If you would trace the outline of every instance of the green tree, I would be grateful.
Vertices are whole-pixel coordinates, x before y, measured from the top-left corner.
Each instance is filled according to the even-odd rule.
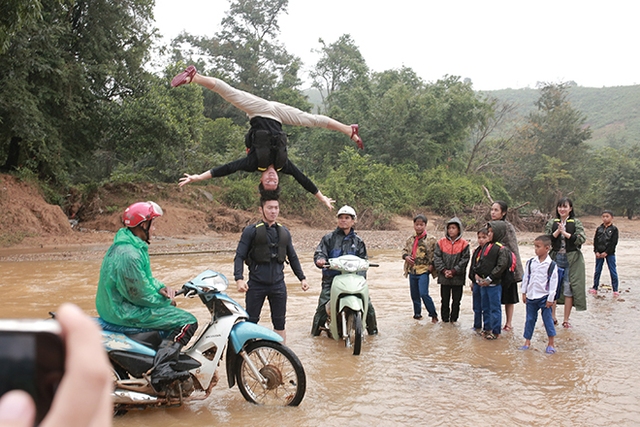
[[[315,67],[310,73],[313,82],[312,86],[320,91],[323,101],[325,111],[331,111],[331,102],[333,94],[339,91],[346,91],[350,88],[367,85],[369,70],[363,57],[350,35],[345,34],[335,42],[327,45],[322,38],[318,40],[322,47],[315,51],[322,55]]]
[[[591,132],[586,124],[586,117],[572,106],[568,99],[567,91],[568,83],[549,83],[540,88],[540,96],[536,103],[537,110],[528,115],[526,124],[520,128],[514,145],[509,152],[512,161],[505,162],[505,182],[510,186],[510,193],[519,199],[532,201],[535,207],[552,213],[557,196],[573,194],[573,198],[577,199],[588,190],[588,166],[590,158],[588,147],[585,142],[590,138]]]
[[[0,5],[0,54],[4,53],[8,48],[12,39],[19,30],[26,25],[29,25],[39,21],[43,17],[41,16],[42,2],[39,0],[4,0]]]
[[[515,108],[514,104],[494,98],[487,98],[479,110],[477,124],[473,127],[470,137],[470,145],[468,159],[465,173],[490,173],[495,176],[500,174],[508,149],[512,144],[516,135],[516,127]]]
[[[370,111],[370,136],[367,146],[376,160],[386,164],[415,163],[421,168],[430,168],[445,162],[459,161],[459,156],[465,151],[468,135],[478,119],[479,113],[483,108],[483,103],[474,92],[470,83],[462,83],[458,77],[447,76],[431,84],[424,84],[410,72],[403,70],[396,76],[389,76],[390,72],[375,76]]]
[[[301,83],[298,74],[300,66],[300,59],[288,53],[284,46],[278,39],[280,31],[278,16],[287,12],[288,0],[277,0],[268,2],[261,0],[234,0],[221,23],[220,30],[212,37],[200,37],[187,34],[180,35],[174,42],[174,60],[186,60],[185,52],[208,59],[199,61],[206,73],[223,79],[232,85],[266,99],[284,102],[302,109],[308,109],[309,105],[301,94],[295,90]],[[222,106],[226,116],[230,111]],[[239,117],[243,117],[243,113],[236,113]]]
[[[41,179],[62,182],[69,181],[69,173],[90,159],[112,120],[110,104],[118,102],[148,84],[149,76],[143,69],[153,34],[149,27],[153,4],[152,0],[126,0],[114,2],[108,0],[61,2],[54,0],[42,0],[41,21],[26,22],[13,36],[5,53],[0,56],[0,67],[3,71],[0,77],[0,153],[4,155],[3,171],[26,168],[37,173]]]
[[[183,173],[188,171],[189,163],[194,157],[194,152],[199,150],[203,133],[208,121],[203,115],[202,89],[198,86],[190,86],[182,90],[173,90],[166,84],[160,84],[160,78],[158,82],[142,93],[123,99],[122,103],[113,106],[112,122],[101,146],[101,153],[114,160],[113,165],[122,168],[146,181],[171,181],[176,182]],[[107,178],[114,170],[104,170]]]
[[[637,213],[640,208],[640,147],[635,146],[621,150],[617,156],[612,152],[610,158],[615,162],[609,174],[602,172],[606,182],[605,187],[604,207],[622,212],[630,219]]]

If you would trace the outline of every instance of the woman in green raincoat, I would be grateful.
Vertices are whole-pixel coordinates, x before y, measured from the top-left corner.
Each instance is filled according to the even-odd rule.
[[[545,228],[545,233],[552,237],[552,249],[549,256],[557,262],[559,267],[565,268],[564,282],[564,289],[558,300],[558,304],[564,304],[564,319],[562,324],[563,328],[570,328],[569,317],[573,306],[578,311],[583,311],[587,309],[586,300],[586,278],[584,257],[580,249],[586,240],[586,235],[581,221],[575,217],[572,201],[568,198],[563,198],[558,201],[556,209],[556,217],[549,220]],[[553,319],[557,323],[554,304]]]

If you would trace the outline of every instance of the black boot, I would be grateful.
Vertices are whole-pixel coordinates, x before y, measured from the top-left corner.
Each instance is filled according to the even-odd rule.
[[[157,391],[161,385],[166,383],[170,383],[176,380],[185,380],[191,375],[186,371],[177,371],[173,368],[176,364],[178,360],[182,346],[181,344],[173,341],[163,340],[158,350],[154,359],[154,367],[151,376],[151,384]]]

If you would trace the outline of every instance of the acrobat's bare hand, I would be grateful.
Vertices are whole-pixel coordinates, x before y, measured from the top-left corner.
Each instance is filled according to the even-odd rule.
[[[322,203],[327,206],[329,210],[333,210],[333,203],[335,203],[335,200],[323,195],[319,190],[315,195],[318,200]]]
[[[183,177],[179,179],[179,186],[181,187],[189,183],[194,181],[194,179],[195,175],[190,175],[185,173]]]
[[[327,206],[329,210],[333,210],[333,205],[335,202],[335,200],[330,198],[331,197],[324,196],[324,198],[323,203]]]

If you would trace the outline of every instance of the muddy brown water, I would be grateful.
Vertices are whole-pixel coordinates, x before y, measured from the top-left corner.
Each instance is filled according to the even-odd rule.
[[[288,269],[289,293],[287,323],[288,343],[303,363],[307,376],[307,393],[300,406],[293,408],[272,408],[256,406],[246,402],[236,388],[227,389],[224,369],[219,370],[221,380],[207,400],[179,408],[133,411],[114,420],[114,426],[202,426],[223,425],[308,426],[349,424],[355,426],[456,425],[494,425],[502,422],[517,426],[544,425],[639,425],[640,421],[638,355],[640,351],[637,285],[640,268],[635,261],[639,240],[624,240],[619,243],[618,259],[622,296],[614,301],[610,289],[598,297],[588,296],[589,311],[571,314],[573,329],[558,331],[556,342],[558,353],[550,356],[544,353],[546,338],[540,321],[534,334],[532,350],[525,352],[516,350],[523,342],[524,304],[516,306],[513,332],[506,333],[497,341],[486,341],[473,333],[470,290],[465,288],[460,321],[456,325],[413,320],[407,280],[402,275],[398,251],[373,251],[371,259],[382,265],[369,271],[369,286],[378,317],[380,335],[365,339],[361,356],[352,356],[342,343],[324,337],[311,337],[309,332],[319,290],[320,273],[312,264],[311,253],[300,253],[312,289],[302,293],[297,280]],[[91,256],[88,260],[0,261],[1,317],[45,317],[63,301],[73,302],[94,316],[94,297],[101,259]],[[151,257],[154,275],[175,288],[208,267],[232,277],[232,252]],[[205,308],[195,299],[180,299],[179,306],[194,312],[203,324],[207,320]],[[589,282],[593,270],[592,247],[584,247]],[[429,290],[439,308],[439,287],[432,282]],[[531,245],[521,247],[523,261],[534,255]],[[271,327],[266,306],[260,324]],[[228,295],[243,302],[232,284]],[[608,284],[608,272],[605,268],[603,281]]]

